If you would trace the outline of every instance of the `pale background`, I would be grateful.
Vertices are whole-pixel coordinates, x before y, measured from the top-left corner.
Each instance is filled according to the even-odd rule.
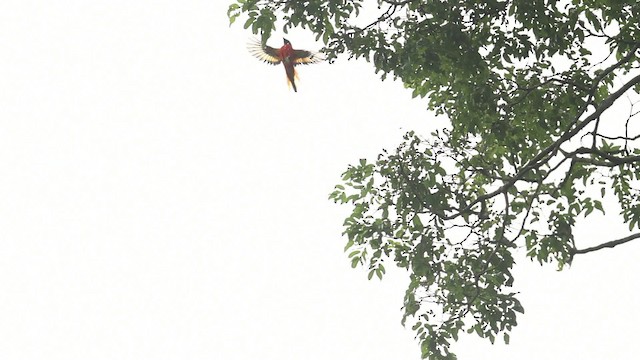
[[[372,159],[384,148],[392,149],[411,128],[425,134],[447,123],[427,112],[424,100],[413,99],[400,82],[381,82],[366,61],[301,66],[298,94],[287,88],[283,69],[260,63],[245,50],[250,33],[242,29],[243,20],[229,29],[226,12],[229,1],[47,1],[3,0],[0,4],[0,359],[217,359],[234,360],[419,359],[419,345],[400,323],[406,276],[389,265],[386,279],[367,281],[365,269],[352,270],[342,249],[341,224],[348,208],[332,204],[327,197],[347,165],[365,157]],[[557,273],[554,266],[541,267],[520,256],[517,261],[515,287],[525,308],[508,346],[466,336],[454,348],[460,359],[633,359],[637,353],[639,243],[576,258],[573,268]],[[576,233],[581,247],[626,235],[625,227],[601,218],[592,218]],[[310,34],[296,30],[287,36],[296,48],[319,48]],[[270,44],[281,45],[281,33]]]

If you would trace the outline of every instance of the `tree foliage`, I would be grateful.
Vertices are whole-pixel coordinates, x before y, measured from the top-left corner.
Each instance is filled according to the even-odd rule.
[[[307,28],[326,44],[323,50],[331,62],[341,54],[370,61],[381,77],[394,76],[426,101],[428,108],[451,119],[451,127],[425,136],[410,132],[394,151],[383,151],[374,162],[363,160],[349,167],[329,198],[353,208],[344,223],[348,255],[354,267],[362,264],[370,269],[369,277],[384,275],[384,259],[410,271],[410,284],[405,294],[403,323],[409,320],[421,343],[423,359],[453,359],[450,345],[463,330],[494,341],[499,335],[508,343],[509,333],[523,309],[512,288],[514,280],[511,272],[517,248],[526,248],[526,256],[543,263],[553,262],[561,269],[576,256],[640,238],[639,232],[620,239],[609,239],[592,248],[576,248],[572,231],[578,219],[612,208],[633,232],[640,226],[640,129],[635,123],[640,86],[640,4],[635,0],[575,0],[571,1],[489,0],[308,0],[304,1],[238,0],[228,8],[231,23],[244,13],[246,26],[266,40],[274,29]],[[612,115],[612,106],[623,103],[628,114],[622,119]]]

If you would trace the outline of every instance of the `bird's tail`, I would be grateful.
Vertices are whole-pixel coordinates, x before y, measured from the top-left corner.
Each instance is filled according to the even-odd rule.
[[[291,78],[287,77],[287,81],[288,87],[293,87],[295,93],[296,91],[297,93],[297,89],[295,81],[300,79],[297,72],[294,67],[293,73],[293,77]]]

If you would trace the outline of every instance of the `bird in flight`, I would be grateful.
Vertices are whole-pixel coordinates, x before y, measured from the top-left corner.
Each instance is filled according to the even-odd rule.
[[[249,45],[249,50],[254,56],[263,61],[273,65],[283,63],[287,77],[288,82],[293,88],[296,93],[297,91],[295,80],[298,77],[294,66],[301,64],[311,64],[320,62],[324,59],[319,54],[305,50],[299,50],[293,49],[292,45],[287,39],[283,38],[284,42],[283,46],[279,48],[273,48],[258,40],[253,41]]]

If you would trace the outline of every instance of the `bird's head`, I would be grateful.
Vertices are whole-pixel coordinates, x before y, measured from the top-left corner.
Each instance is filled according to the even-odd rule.
[[[283,38],[284,42],[284,45],[289,45],[291,44],[290,41],[285,38]]]

